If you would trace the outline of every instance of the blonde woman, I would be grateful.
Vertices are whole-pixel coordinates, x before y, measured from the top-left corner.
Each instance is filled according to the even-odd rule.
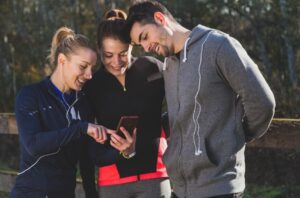
[[[97,197],[94,181],[94,167],[86,153],[86,139],[90,136],[98,143],[104,143],[110,131],[99,125],[92,124],[87,122],[89,113],[88,107],[84,96],[81,91],[83,85],[92,78],[92,70],[96,63],[97,58],[95,50],[89,41],[85,36],[74,33],[70,28],[62,27],[55,34],[52,41],[51,52],[49,56],[51,64],[53,68],[53,73],[40,82],[23,87],[18,94],[16,101],[16,116],[19,133],[21,156],[20,166],[21,172],[18,174],[15,185],[10,195],[11,198],[75,198],[74,192],[76,181],[76,165],[79,159],[83,183],[86,193],[86,197]]]

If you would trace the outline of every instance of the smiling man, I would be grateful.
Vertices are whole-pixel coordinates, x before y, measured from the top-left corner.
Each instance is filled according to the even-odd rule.
[[[126,31],[133,44],[140,45],[148,52],[152,52],[165,57],[164,78],[170,125],[170,135],[168,148],[164,155],[164,159],[175,193],[175,197],[197,198],[212,197],[226,198],[243,197],[243,192],[245,188],[245,165],[244,152],[246,143],[262,136],[268,128],[274,114],[275,102],[273,94],[258,68],[238,41],[227,34],[215,29],[199,25],[190,30],[179,24],[162,4],[154,1],[145,1],[135,4],[130,8],[127,20]]]

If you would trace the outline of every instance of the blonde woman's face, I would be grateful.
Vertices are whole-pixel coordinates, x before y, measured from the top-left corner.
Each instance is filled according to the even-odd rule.
[[[117,39],[111,38],[104,38],[102,42],[102,47],[100,53],[102,62],[106,70],[116,77],[119,76],[125,75],[125,73],[124,73],[128,66],[131,58],[131,54],[132,46],[121,41]]]
[[[81,90],[83,86],[86,82],[92,78],[93,68],[94,68],[96,64],[97,58],[96,52],[90,49],[86,48],[80,48],[75,51],[75,53],[68,55],[65,60],[62,71],[63,74],[64,86],[67,90]]]

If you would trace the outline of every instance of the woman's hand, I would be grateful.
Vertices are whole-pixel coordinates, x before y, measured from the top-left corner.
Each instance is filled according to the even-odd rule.
[[[104,144],[107,139],[107,134],[111,134],[115,132],[116,131],[107,128],[101,125],[98,125],[90,123],[89,122],[88,127],[87,134],[92,137],[95,141],[99,143]]]
[[[129,134],[127,130],[123,127],[119,128],[124,135],[125,137],[125,139],[118,135],[114,132],[111,133],[110,131],[108,132],[111,136],[111,138],[110,142],[111,146],[120,151],[123,155],[128,156],[133,153],[135,152],[136,134],[136,127],[134,130],[132,136]]]

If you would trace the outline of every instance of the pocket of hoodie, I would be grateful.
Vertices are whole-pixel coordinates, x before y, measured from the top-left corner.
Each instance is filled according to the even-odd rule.
[[[205,138],[204,141],[205,152],[203,152],[207,158],[207,160],[210,164],[210,165],[214,166],[218,166],[219,163],[216,156],[215,157],[214,153],[209,145],[209,142],[207,138]]]
[[[203,144],[202,149],[203,147],[202,153],[204,161],[205,162],[204,165],[208,167],[214,167],[218,166],[218,164],[217,160],[214,156],[214,152],[213,154],[212,149],[210,149],[209,142],[207,138],[203,138],[201,139],[202,141],[202,146]]]
[[[208,177],[212,177],[213,173],[209,170],[213,170],[216,166],[217,168],[217,163],[214,159],[213,155],[209,148],[208,143],[208,142],[205,138],[201,138],[200,143],[201,141],[201,149],[202,153],[198,156],[194,154],[194,152],[182,154],[183,155],[185,155],[181,161],[182,167],[181,167],[183,171],[186,178],[193,180],[198,180],[199,177],[207,178]],[[193,144],[190,145],[194,148]]]
[[[180,145],[179,144],[179,139],[175,137],[172,138],[174,139],[169,139],[167,148],[164,154],[162,159],[165,166],[167,170],[167,172],[169,176],[172,181],[177,183],[181,183],[183,182],[182,175],[180,171],[178,166],[179,154]]]

